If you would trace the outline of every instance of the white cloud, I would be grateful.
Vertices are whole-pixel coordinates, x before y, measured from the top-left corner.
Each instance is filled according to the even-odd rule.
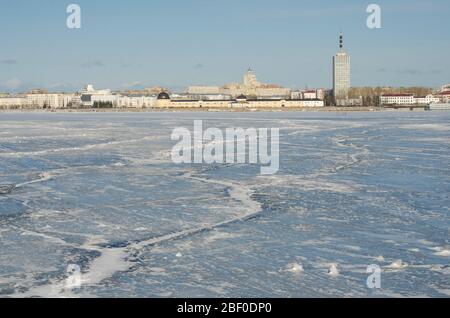
[[[2,82],[0,82],[0,86],[9,89],[16,89],[20,87],[23,84],[21,80],[17,78],[13,78]]]
[[[136,88],[144,85],[143,84],[143,83],[139,81],[134,81],[136,82],[127,83],[123,84],[122,87],[128,89]]]
[[[0,61],[1,64],[10,65],[14,65],[18,64],[18,61],[15,59],[8,59]]]
[[[103,62],[98,60],[94,60],[96,61],[88,61],[84,63],[81,64],[81,67],[86,68],[102,67],[105,66]]]

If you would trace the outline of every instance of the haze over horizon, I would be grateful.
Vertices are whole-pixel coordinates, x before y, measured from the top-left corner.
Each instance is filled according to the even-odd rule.
[[[201,0],[135,1],[76,0],[72,2],[81,5],[82,28],[76,31],[66,28],[66,8],[71,2],[51,0],[35,1],[17,0],[7,4],[3,3],[0,12],[0,29],[2,41],[0,53],[0,91],[16,92],[39,88],[61,91],[79,90],[86,84],[91,83],[100,88],[120,89],[159,86],[180,90],[190,85],[222,85],[229,82],[239,82],[245,70],[251,65],[261,82],[279,84],[290,88],[317,87],[331,87],[332,74],[331,59],[338,49],[338,34],[341,29],[344,33],[346,50],[352,58],[352,86],[424,86],[436,88],[450,81],[450,43],[443,33],[450,28],[450,3],[445,0],[418,1],[414,0],[375,1],[382,7],[382,29],[372,30],[366,27],[366,7],[374,1],[349,0],[344,3],[329,0],[309,1],[286,0],[212,1]]]

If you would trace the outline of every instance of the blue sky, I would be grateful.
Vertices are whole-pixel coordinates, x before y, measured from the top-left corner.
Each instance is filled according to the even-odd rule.
[[[70,1],[56,0],[0,0],[0,91],[18,91],[36,87],[64,90],[79,89],[87,83],[92,83],[99,88],[143,87],[160,85],[180,90],[191,84],[221,84],[240,81],[244,71],[251,65],[262,82],[281,84],[288,87],[331,87],[331,60],[338,48],[338,35],[340,30],[344,31],[346,48],[352,58],[352,86],[382,85],[399,86],[419,85],[437,87],[450,81],[450,0],[376,0],[366,1],[348,0],[344,1],[328,0],[226,0],[74,0]],[[66,7],[71,3],[80,4],[82,11],[82,29],[72,31],[66,27]],[[378,3],[382,9],[382,29],[368,30],[366,7],[371,3]]]

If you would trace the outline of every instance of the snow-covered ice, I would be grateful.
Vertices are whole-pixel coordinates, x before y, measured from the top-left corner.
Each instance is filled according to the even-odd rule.
[[[305,113],[271,112],[267,113],[66,113],[0,113],[0,297],[346,297],[353,296],[370,297],[415,296],[448,297],[450,288],[450,112],[405,113]],[[280,128],[280,172],[272,176],[261,176],[259,167],[254,165],[174,165],[170,159],[172,130],[177,127],[193,128],[193,121],[203,119],[203,127]],[[382,267],[382,289],[367,289],[367,267],[373,264]],[[81,269],[81,288],[67,288],[67,269],[74,265]]]

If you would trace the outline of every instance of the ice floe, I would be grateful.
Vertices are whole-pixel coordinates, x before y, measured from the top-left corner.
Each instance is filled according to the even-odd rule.
[[[338,265],[339,264],[331,264],[328,270],[328,275],[332,277],[338,277],[340,275],[340,271]]]

